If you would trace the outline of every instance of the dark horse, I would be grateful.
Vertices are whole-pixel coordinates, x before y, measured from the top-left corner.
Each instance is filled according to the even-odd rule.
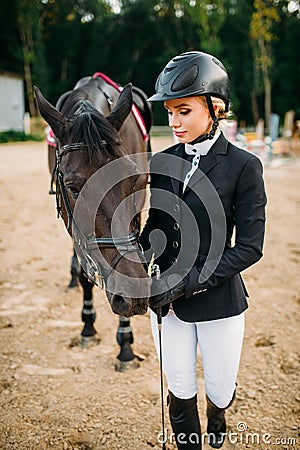
[[[81,260],[79,279],[83,289],[83,303],[82,318],[84,325],[81,335],[84,342],[94,338],[96,334],[94,326],[96,315],[93,305],[92,292],[93,285],[105,283],[107,296],[113,311],[120,316],[117,339],[121,349],[118,359],[117,369],[122,370],[136,362],[131,347],[133,340],[129,317],[135,314],[144,314],[147,310],[149,291],[148,277],[144,269],[142,257],[137,241],[138,237],[138,229],[137,218],[144,202],[148,168],[148,144],[145,140],[133,112],[132,86],[128,84],[121,92],[104,78],[98,76],[86,77],[79,81],[73,90],[64,94],[59,110],[49,103],[35,87],[35,93],[40,112],[53,131],[57,143],[55,163],[57,207],[69,233],[73,238],[76,250]],[[114,216],[120,204],[123,205],[115,221]],[[138,158],[133,160],[127,155],[134,155]],[[133,296],[135,292],[139,293],[137,297]]]

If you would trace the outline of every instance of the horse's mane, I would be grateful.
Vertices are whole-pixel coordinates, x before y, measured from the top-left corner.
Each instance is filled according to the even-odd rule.
[[[82,98],[82,92],[80,95],[80,88],[76,91],[73,91],[62,109],[71,121],[71,125],[69,129],[69,139],[71,143],[83,142],[86,146],[86,150],[91,161],[104,157],[116,158],[122,156],[122,152],[120,144],[120,139],[116,130],[106,118],[94,107],[90,101]]]

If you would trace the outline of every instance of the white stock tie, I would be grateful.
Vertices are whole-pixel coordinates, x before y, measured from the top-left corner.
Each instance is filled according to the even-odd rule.
[[[184,180],[182,193],[184,193],[187,186],[192,176],[197,169],[198,168],[201,156],[205,156],[218,138],[220,134],[218,131],[212,140],[207,140],[203,142],[196,144],[193,145],[185,143],[185,151],[187,155],[194,155],[194,156],[191,163],[191,168],[186,175]]]

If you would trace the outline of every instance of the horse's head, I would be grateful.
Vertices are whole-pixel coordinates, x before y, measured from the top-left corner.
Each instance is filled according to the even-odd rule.
[[[76,250],[81,260],[83,268],[90,279],[97,284],[105,281],[107,296],[114,312],[127,317],[137,314],[143,314],[147,311],[150,283],[142,263],[142,256],[137,242],[138,238],[136,200],[135,186],[139,176],[137,160],[131,159],[119,136],[119,131],[132,108],[132,99],[131,84],[124,88],[112,112],[106,117],[93,106],[92,99],[88,98],[85,91],[81,93],[79,88],[70,95],[64,106],[63,112],[59,111],[44,98],[39,90],[35,88],[36,99],[42,116],[51,127],[58,141],[56,161],[57,191],[58,208],[68,231],[73,237]]]

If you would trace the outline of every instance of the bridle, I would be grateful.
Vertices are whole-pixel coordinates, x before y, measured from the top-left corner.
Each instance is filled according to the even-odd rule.
[[[57,144],[56,151],[56,206],[58,217],[62,216],[62,200],[64,203],[68,219],[67,226],[67,231],[72,230],[73,239],[80,249],[83,257],[81,263],[86,274],[89,280],[102,288],[104,287],[104,282],[116,267],[120,260],[128,253],[137,253],[140,258],[141,262],[145,261],[141,247],[134,245],[138,243],[139,231],[139,225],[135,215],[134,229],[129,235],[120,237],[96,237],[88,239],[82,232],[75,220],[64,181],[64,176],[60,167],[60,163],[63,157],[70,152],[84,150],[88,146],[80,142],[65,145],[60,148]],[[106,271],[92,258],[91,251],[94,249],[114,248],[119,252],[110,265],[110,268]],[[135,190],[134,193],[134,207],[136,212],[136,207]],[[106,145],[106,141],[102,141],[102,145]]]

